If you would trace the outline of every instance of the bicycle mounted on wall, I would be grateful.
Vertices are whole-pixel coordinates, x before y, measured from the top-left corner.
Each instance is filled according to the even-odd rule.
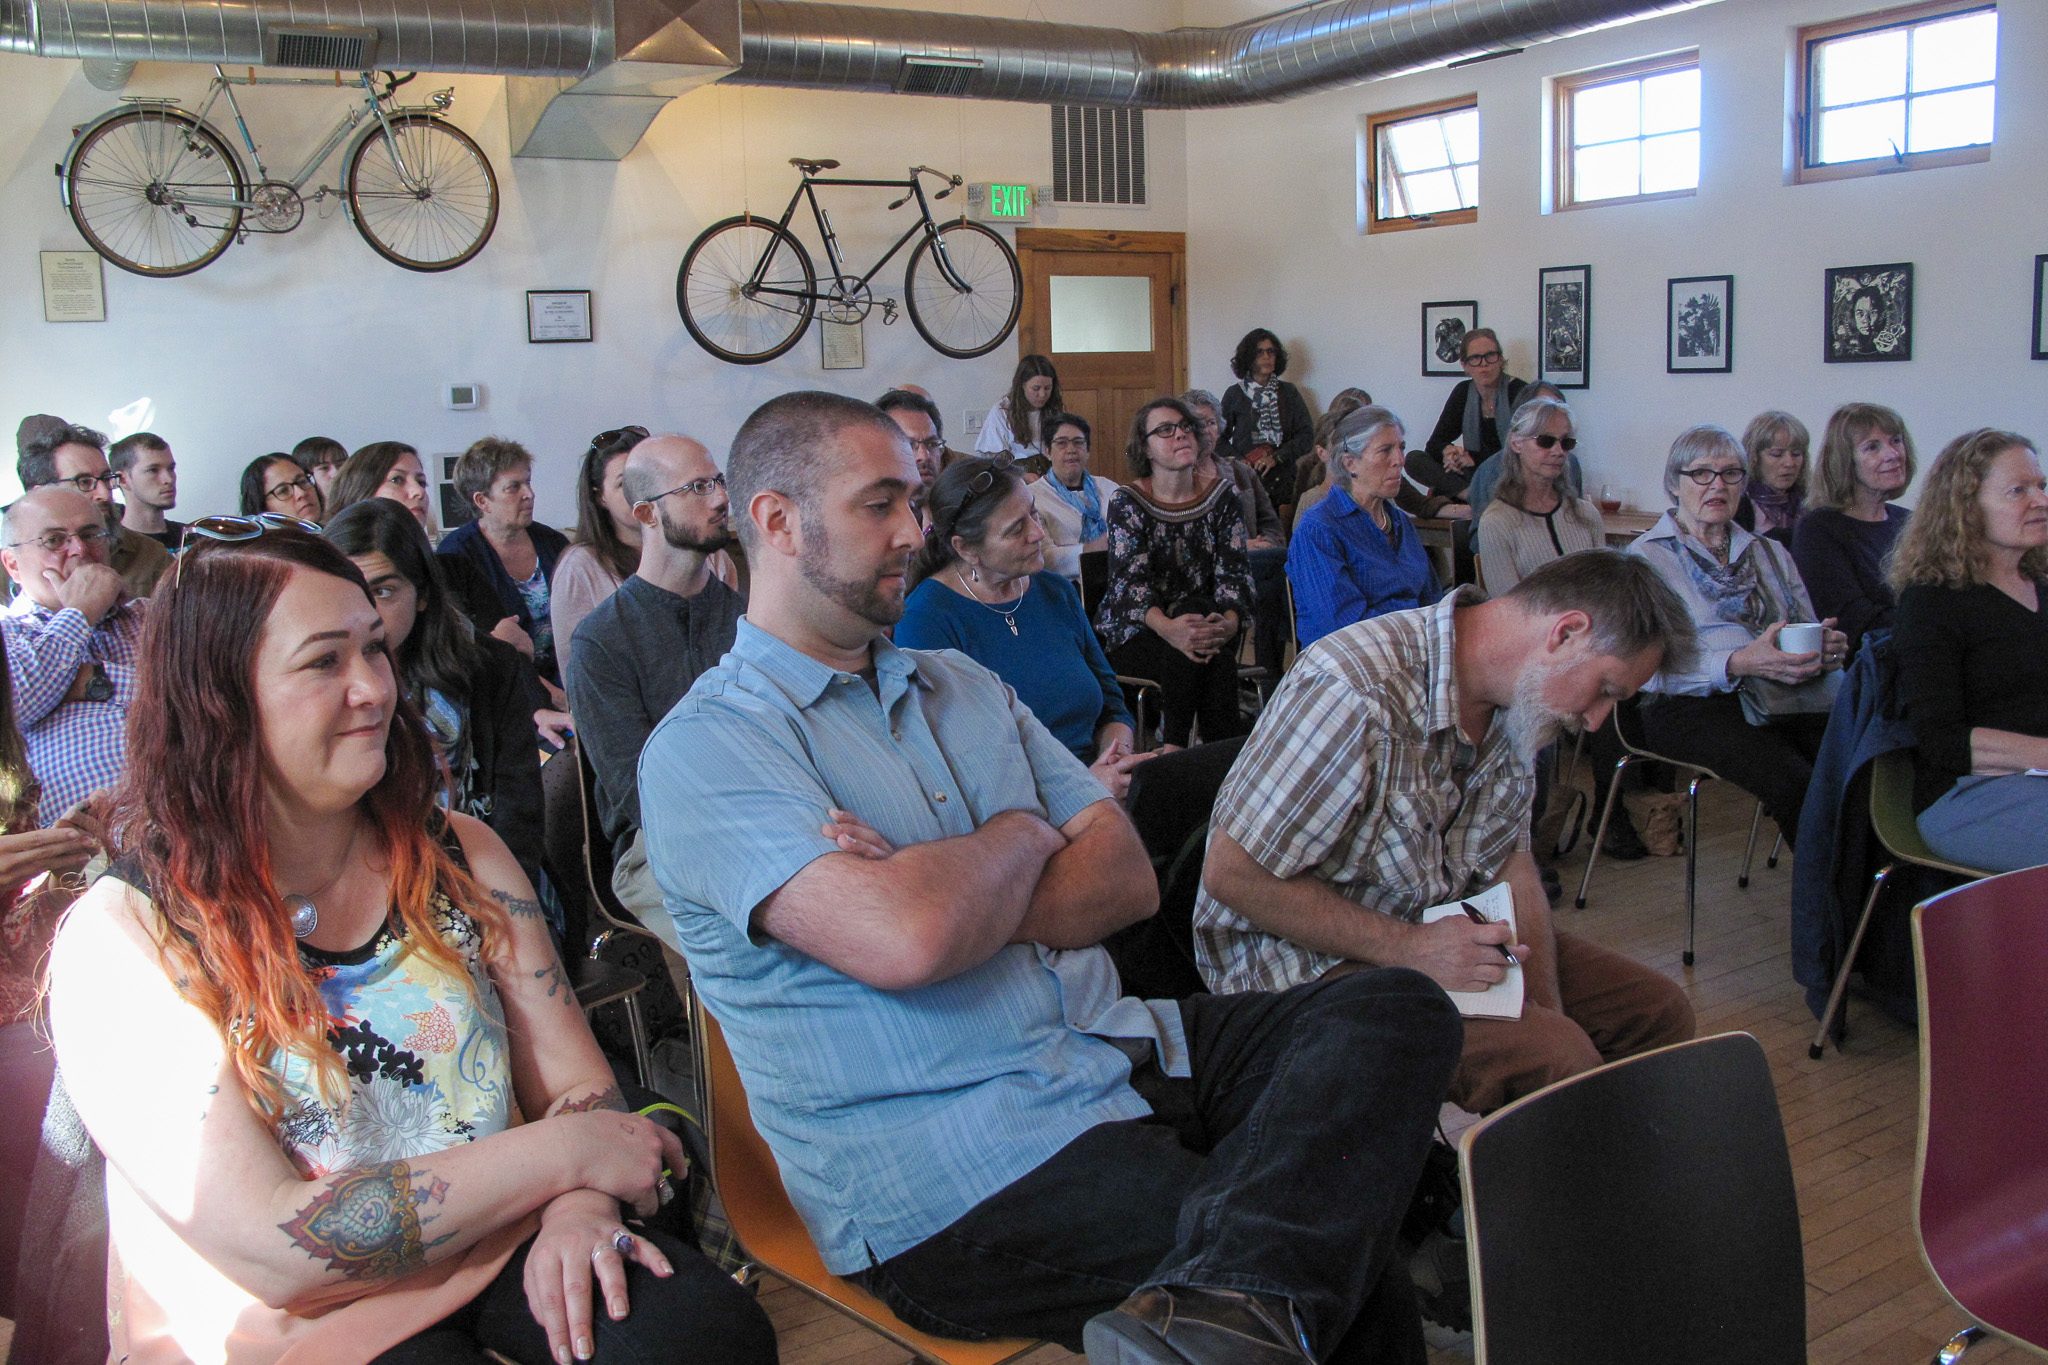
[[[418,73],[360,72],[350,81],[361,94],[293,176],[273,179],[232,91],[235,85],[344,86],[341,72],[327,78],[228,76],[218,64],[199,114],[184,112],[171,97],[134,97],[74,130],[74,141],[57,167],[63,204],[91,248],[118,268],[149,277],[176,277],[201,269],[251,233],[282,234],[300,226],[306,207],[302,191],[325,160],[347,140],[341,188],[316,187],[313,203],[338,195],[358,232],[376,253],[400,267],[427,272],[450,270],[470,260],[489,241],[498,213],[498,185],[488,158],[469,136],[441,117],[453,104],[452,88],[434,92],[425,105],[398,106],[392,93]],[[254,177],[207,117],[223,96],[254,170]]]
[[[677,303],[683,321],[693,338],[711,354],[734,364],[759,364],[785,353],[801,338],[821,304],[830,322],[859,323],[878,305],[886,325],[895,322],[896,300],[874,300],[869,283],[908,242],[919,239],[906,268],[904,305],[915,329],[940,354],[965,359],[988,353],[1011,335],[1021,309],[1021,275],[1014,252],[1002,235],[964,217],[941,224],[934,219],[921,179],[930,174],[947,182],[932,200],[944,199],[963,184],[962,178],[922,166],[910,167],[907,180],[820,178],[817,172],[838,169],[838,161],[791,158],[801,181],[778,220],[745,213],[711,225],[689,247],[678,272]],[[850,274],[842,259],[838,239],[816,194],[818,187],[886,188],[906,192],[888,205],[889,212],[915,201],[920,217],[861,275]],[[812,257],[789,227],[799,203],[809,203],[831,272],[822,291]]]

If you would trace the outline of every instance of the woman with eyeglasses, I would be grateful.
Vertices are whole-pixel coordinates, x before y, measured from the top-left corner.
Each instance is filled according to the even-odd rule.
[[[153,724],[135,728],[115,817],[117,859],[59,929],[50,969],[51,1030],[68,1093],[106,1161],[112,1357],[132,1361],[299,1361],[442,1362],[688,1359],[750,1365],[774,1360],[772,1334],[757,1305],[689,1246],[630,1221],[656,1213],[686,1157],[676,1138],[630,1112],[589,1031],[519,863],[483,822],[435,807],[438,773],[426,729],[396,681],[383,623],[358,569],[321,537],[283,529],[231,544],[196,539],[154,606],[137,693]]]
[[[895,643],[906,648],[957,649],[1001,677],[1047,729],[1121,799],[1136,761],[1131,721],[1114,674],[1089,623],[1076,587],[1062,575],[1046,569],[1044,548],[1050,541],[1035,511],[1031,488],[1010,461],[979,456],[957,462],[941,473],[929,497],[932,530],[910,567],[913,586],[894,634]]]
[[[1238,382],[1224,392],[1220,412],[1222,429],[1219,448],[1249,464],[1259,474],[1276,510],[1293,506],[1296,463],[1311,450],[1313,427],[1308,408],[1295,385],[1281,379],[1288,366],[1288,353],[1276,334],[1264,327],[1252,329],[1241,338],[1229,363]]]
[[[321,520],[322,508],[315,478],[290,456],[280,451],[256,458],[245,467],[240,480],[240,511],[245,517],[267,512],[317,524]]]
[[[1643,740],[1655,753],[1710,769],[1761,799],[1790,846],[1796,847],[1798,819],[1827,720],[1826,707],[1762,724],[1749,723],[1739,693],[1749,678],[1787,689],[1807,685],[1842,667],[1849,645],[1832,620],[1822,621],[1820,648],[1788,652],[1777,643],[1786,624],[1818,619],[1798,567],[1784,546],[1736,526],[1733,515],[1747,479],[1746,450],[1727,429],[1704,424],[1678,436],[1667,457],[1663,486],[1675,505],[1630,545],[1629,552],[1648,560],[1691,610],[1698,635],[1698,656],[1689,670],[1663,669],[1645,685],[1639,713]]]
[[[491,620],[513,617],[529,643],[520,651],[529,655],[557,708],[566,710],[566,698],[559,690],[560,678],[550,612],[551,580],[569,541],[558,531],[534,520],[533,456],[520,443],[488,436],[472,444],[457,461],[453,477],[459,494],[472,506],[477,518],[449,532],[435,549],[443,559],[466,563],[491,587],[495,600]]]
[[[1229,481],[1197,474],[1198,444],[1194,414],[1178,398],[1160,397],[1143,406],[1134,417],[1125,455],[1135,479],[1113,494],[1108,512],[1110,569],[1108,586],[1096,612],[1098,634],[1117,673],[1158,681],[1162,688],[1163,732],[1166,743],[1186,745],[1197,721],[1204,741],[1234,737],[1245,731],[1238,702],[1235,645],[1251,614],[1253,595],[1245,526]]]
[[[1780,410],[1768,410],[1753,418],[1741,436],[1754,475],[1736,512],[1737,524],[1759,535],[1765,535],[1791,547],[1794,527],[1804,512],[1808,488],[1808,462],[1810,435],[1805,425],[1794,415]]]
[[[1370,405],[1353,410],[1339,422],[1331,436],[1332,491],[1297,520],[1288,555],[1286,571],[1294,593],[1296,638],[1302,648],[1338,629],[1378,615],[1434,604],[1442,594],[1438,578],[1414,522],[1395,502],[1403,477],[1405,430],[1396,414],[1384,406]]]
[[[1568,461],[1576,444],[1572,416],[1565,403],[1547,397],[1523,403],[1511,424],[1508,445],[1499,458],[1503,471],[1477,529],[1483,587],[1491,597],[1506,593],[1536,568],[1572,552],[1605,547],[1605,524],[1595,504],[1575,492],[1568,477]]]
[[[1839,618],[1853,651],[1867,632],[1891,627],[1897,600],[1886,573],[1886,562],[1911,513],[1893,501],[1909,488],[1916,470],[1913,441],[1900,414],[1877,404],[1851,403],[1833,413],[1823,435],[1818,466],[1818,483],[1792,533],[1791,552],[1810,585],[1817,609]]]
[[[1106,550],[1108,542],[1107,508],[1117,486],[1113,481],[1089,472],[1092,429],[1084,418],[1063,412],[1052,420],[1047,445],[1049,468],[1046,476],[1028,484],[1029,494],[1045,533],[1044,556],[1046,567],[1077,585],[1081,580],[1080,556],[1085,552]]]
[[[1451,391],[1436,425],[1420,452],[1407,462],[1407,471],[1432,493],[1464,502],[1475,469],[1506,446],[1513,413],[1521,400],[1526,382],[1507,373],[1504,351],[1496,331],[1483,327],[1466,330],[1460,344],[1460,362],[1466,376]]]
[[[976,442],[976,453],[986,455],[1008,454],[1018,460],[1046,454],[1044,419],[1064,410],[1064,399],[1059,388],[1057,372],[1045,355],[1029,354],[1022,357],[1015,369],[1008,394],[996,402],[988,412]]]

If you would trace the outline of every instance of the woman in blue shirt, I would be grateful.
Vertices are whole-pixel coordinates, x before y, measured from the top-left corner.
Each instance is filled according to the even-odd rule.
[[[1303,648],[1340,627],[1383,614],[1435,604],[1442,590],[1413,520],[1394,503],[1404,474],[1405,430],[1399,418],[1385,406],[1369,405],[1352,412],[1337,426],[1332,454],[1333,489],[1298,520],[1288,553],[1287,574],[1293,589],[1298,646]]]
[[[894,633],[894,643],[905,648],[957,649],[1003,678],[1051,733],[1077,755],[1120,798],[1139,755],[1132,754],[1132,727],[1115,676],[1089,623],[1076,588],[1063,575],[1044,570],[1044,533],[1022,475],[1005,459],[975,457],[948,466],[934,485],[927,504],[932,527],[910,573],[916,584]]]

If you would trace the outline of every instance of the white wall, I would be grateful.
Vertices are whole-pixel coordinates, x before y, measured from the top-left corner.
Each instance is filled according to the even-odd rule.
[[[683,330],[673,298],[681,254],[704,225],[746,208],[779,214],[796,180],[788,156],[835,157],[848,175],[887,177],[924,162],[979,180],[1050,181],[1049,117],[1044,106],[710,86],[674,101],[623,163],[510,159],[501,79],[424,77],[408,92],[454,85],[454,121],[479,139],[500,173],[502,208],[494,240],[472,264],[439,276],[405,272],[376,258],[331,203],[290,236],[252,238],[194,276],[152,281],[106,267],[106,324],[43,323],[37,251],[82,248],[51,173],[77,125],[115,102],[87,85],[76,62],[0,56],[0,424],[8,432],[28,412],[51,412],[104,429],[115,411],[145,398],[155,405],[147,425],[170,440],[181,462],[180,516],[233,508],[238,471],[250,458],[319,432],[350,446],[395,437],[429,452],[455,452],[485,433],[516,437],[536,452],[541,519],[564,525],[573,519],[574,465],[594,432],[630,423],[694,433],[721,453],[744,416],[768,396],[797,387],[827,387],[869,398],[905,380],[933,389],[952,433],[1007,389],[1014,347],[966,363],[938,356],[903,318],[885,330],[878,311],[867,323],[865,370],[823,372],[816,329],[778,362],[743,368],[712,360]],[[1185,230],[1182,116],[1153,114],[1149,120],[1152,209],[1040,212],[1041,225]],[[293,169],[345,102],[341,93],[288,89],[239,92],[273,168]],[[594,290],[597,340],[589,345],[527,345],[523,293],[532,287]],[[864,265],[903,229],[907,214],[885,215],[883,191],[843,191],[827,204],[848,255]],[[125,93],[174,94],[198,106],[206,68],[144,63]],[[1176,0],[1121,0],[1122,22],[1165,27],[1178,17]],[[444,411],[439,388],[449,381],[479,381],[488,401],[478,412]],[[1034,8],[1052,20],[1103,21],[1086,0],[1040,0]],[[898,299],[908,247],[879,278]],[[0,499],[16,490],[11,455],[0,462]]]
[[[1319,404],[1347,384],[1361,384],[1404,416],[1417,440],[1432,426],[1454,381],[1420,377],[1420,304],[1427,300],[1478,298],[1482,323],[1500,330],[1515,375],[1533,376],[1538,269],[1592,264],[1592,388],[1567,394],[1579,418],[1590,479],[1631,489],[1635,505],[1660,507],[1663,453],[1683,426],[1711,420],[1737,429],[1763,407],[1787,407],[1819,431],[1833,407],[1855,398],[1891,403],[1908,419],[1925,464],[1952,435],[1979,425],[2007,426],[2048,439],[2048,363],[2029,360],[2032,261],[2048,244],[2048,99],[2034,69],[2048,49],[2048,6],[2032,0],[2002,4],[1996,146],[1988,163],[1801,187],[1784,184],[1794,29],[1883,7],[1881,0],[1724,0],[1701,8],[1529,49],[1516,57],[1329,92],[1283,105],[1191,116],[1189,126],[1191,341],[1196,382],[1222,385],[1236,339],[1253,324],[1273,327],[1294,352],[1291,373]],[[1697,197],[1542,214],[1544,81],[1550,76],[1696,46],[1703,70],[1702,182]],[[1482,124],[1479,223],[1366,235],[1357,227],[1357,145],[1362,115],[1477,91]],[[1907,364],[1822,364],[1823,269],[1893,261],[1916,264],[1914,359]],[[1736,276],[1733,374],[1668,376],[1664,371],[1665,280],[1708,273]],[[1247,0],[1189,6],[1189,23],[1225,22],[1251,11]]]

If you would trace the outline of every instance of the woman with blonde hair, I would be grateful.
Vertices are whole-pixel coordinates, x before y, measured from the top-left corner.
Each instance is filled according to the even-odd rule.
[[[1810,432],[1794,414],[1780,410],[1768,410],[1753,417],[1741,436],[1752,475],[1745,496],[1736,511],[1736,524],[1759,535],[1765,535],[1791,547],[1793,529],[1805,509],[1808,490]]]
[[[1899,597],[1892,638],[1901,708],[1916,740],[1915,804],[1920,832],[1937,854],[1962,864],[2002,871],[2048,862],[2048,784],[2029,771],[2048,767],[2048,490],[2035,444],[2015,432],[1980,429],[1956,438],[1935,459],[1914,515],[1898,542],[1890,577]]]
[[[1487,593],[1494,596],[1507,592],[1538,567],[1566,554],[1605,546],[1605,525],[1596,505],[1575,493],[1568,476],[1568,462],[1576,442],[1571,410],[1558,399],[1539,398],[1523,403],[1511,423],[1507,447],[1497,457],[1503,471],[1477,527],[1481,573]]]
[[[1829,419],[1823,438],[1815,486],[1792,534],[1791,551],[1820,615],[1837,619],[1853,653],[1864,632],[1891,626],[1896,601],[1884,565],[1911,513],[1891,501],[1906,491],[1915,474],[1914,444],[1898,412],[1876,404],[1852,403],[1839,408]]]

